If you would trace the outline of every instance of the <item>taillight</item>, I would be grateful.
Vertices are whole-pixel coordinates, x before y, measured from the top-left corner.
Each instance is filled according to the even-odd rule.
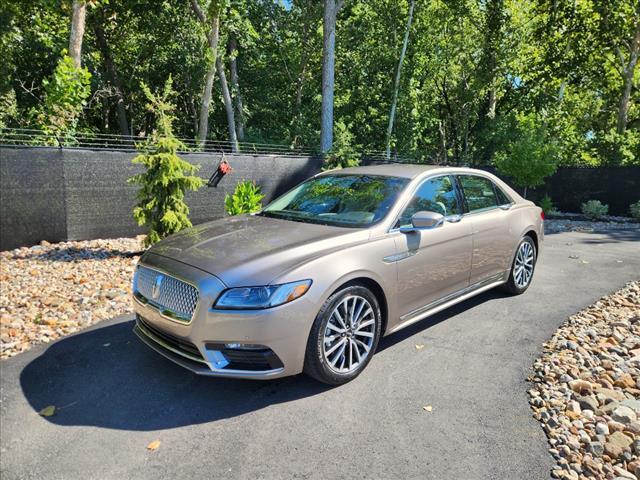
[[[542,209],[540,212],[541,220],[543,220],[544,222],[545,216],[544,212]]]

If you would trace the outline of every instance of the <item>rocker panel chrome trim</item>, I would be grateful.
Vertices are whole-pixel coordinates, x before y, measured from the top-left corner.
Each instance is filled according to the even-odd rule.
[[[505,271],[487,278],[481,281],[421,307],[400,317],[400,323],[387,333],[392,333],[420,320],[476,295],[506,282],[505,275]]]

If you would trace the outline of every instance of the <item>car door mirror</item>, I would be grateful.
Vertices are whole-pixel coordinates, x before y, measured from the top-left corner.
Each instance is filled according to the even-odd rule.
[[[440,227],[444,222],[444,216],[440,213],[429,211],[418,211],[411,218],[412,225],[410,226],[401,227],[400,230],[404,233],[408,233],[421,230],[426,230]]]

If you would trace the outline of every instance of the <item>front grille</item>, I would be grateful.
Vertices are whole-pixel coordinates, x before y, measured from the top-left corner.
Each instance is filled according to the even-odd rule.
[[[190,321],[195,310],[198,300],[198,290],[193,286],[176,278],[144,266],[138,266],[135,279],[135,292],[137,297],[145,303],[149,303],[158,308],[162,314],[179,321]]]
[[[147,321],[138,315],[137,320],[138,324],[146,335],[161,345],[165,346],[193,361],[205,363],[203,356],[194,344],[186,340],[178,338],[153,326]]]

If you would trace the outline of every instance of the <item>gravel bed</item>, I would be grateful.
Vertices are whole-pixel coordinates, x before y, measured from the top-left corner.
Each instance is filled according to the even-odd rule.
[[[640,479],[640,282],[636,281],[617,292],[603,298],[584,310],[570,317],[544,346],[543,355],[534,362],[534,374],[528,379],[534,383],[529,392],[531,405],[536,419],[540,421],[549,441],[549,451],[557,462],[551,473],[554,478],[577,480],[589,479],[628,480]]]
[[[640,229],[640,223],[629,221],[624,222],[620,221],[597,221],[575,220],[547,218],[544,222],[545,233],[574,232],[585,232],[621,230],[631,230]]]
[[[103,240],[82,241],[53,244],[46,242],[36,246],[0,252],[0,358],[8,358],[30,348],[32,344],[46,343],[94,324],[99,321],[132,311],[129,295],[133,271],[142,247],[140,237]]]

